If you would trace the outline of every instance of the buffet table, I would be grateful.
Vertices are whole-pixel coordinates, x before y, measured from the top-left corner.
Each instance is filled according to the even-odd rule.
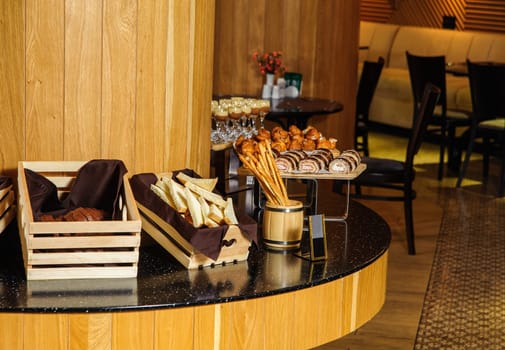
[[[143,233],[138,278],[120,279],[25,281],[21,253],[16,225],[12,224],[0,237],[0,322],[2,326],[1,349],[155,349],[244,348],[264,349],[309,348],[332,341],[360,327],[379,311],[385,301],[387,255],[390,239],[390,228],[379,215],[359,203],[351,202],[351,214],[345,222],[332,223],[327,228],[328,260],[317,263],[302,259],[292,254],[273,253],[253,246],[247,261],[204,269],[187,270]]]

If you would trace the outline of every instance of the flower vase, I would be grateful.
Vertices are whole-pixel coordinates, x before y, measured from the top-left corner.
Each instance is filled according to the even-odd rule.
[[[274,84],[274,74],[272,73],[266,73],[266,85],[271,86],[275,85]]]

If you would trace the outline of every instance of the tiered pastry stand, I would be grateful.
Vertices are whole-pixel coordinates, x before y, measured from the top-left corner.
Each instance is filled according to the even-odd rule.
[[[350,185],[351,181],[357,178],[366,168],[366,164],[362,163],[353,171],[347,174],[341,174],[326,172],[322,172],[314,174],[312,173],[302,173],[298,172],[286,173],[281,173],[281,177],[286,180],[290,179],[307,181],[312,183],[311,196],[311,201],[309,206],[312,216],[318,213],[318,193],[319,181],[322,180],[345,181],[347,189],[345,197],[346,203],[344,211],[341,215],[335,215],[333,216],[325,215],[325,221],[332,222],[341,222],[346,220],[349,214],[350,196]],[[261,200],[261,188],[255,184],[254,201],[258,208],[263,209],[263,204]],[[238,171],[239,175],[252,176],[252,173],[247,169],[242,167]]]

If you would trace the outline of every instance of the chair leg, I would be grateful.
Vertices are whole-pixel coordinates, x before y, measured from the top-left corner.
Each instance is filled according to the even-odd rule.
[[[456,128],[454,124],[450,123],[448,126],[448,168],[452,170],[453,171],[457,170],[459,168],[458,159],[458,154],[456,150],[456,144],[455,146],[456,140]]]
[[[491,149],[491,145],[490,142],[489,137],[485,136],[483,138],[483,170],[482,168],[483,174],[483,178],[487,178],[489,173],[489,157]]]
[[[413,198],[411,184],[407,184],[405,191],[404,206],[404,211],[406,230],[406,235],[408,247],[408,255],[416,255],[415,244],[414,226],[413,222],[412,199]]]
[[[456,185],[456,187],[460,187],[463,179],[466,174],[467,169],[471,153],[472,153],[475,141],[477,129],[476,124],[471,127],[470,135],[466,152],[464,161],[460,171]]]
[[[364,155],[367,157],[369,157],[369,153],[368,136],[368,132],[365,132],[362,137],[363,143],[363,147]]]
[[[444,166],[444,160],[446,144],[446,138],[447,140],[446,133],[446,126],[442,124],[441,131],[441,140],[440,145],[439,160],[438,173],[438,177],[437,175],[438,180],[442,180],[443,176]]]
[[[501,169],[498,190],[498,196],[501,197],[505,196],[505,142],[503,142],[502,146],[502,150]]]

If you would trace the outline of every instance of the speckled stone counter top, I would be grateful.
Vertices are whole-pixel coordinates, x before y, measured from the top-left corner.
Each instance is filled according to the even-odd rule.
[[[265,251],[262,247],[251,247],[249,258],[246,262],[196,270],[187,270],[159,246],[148,239],[144,240],[141,247],[138,278],[125,279],[64,280],[46,281],[25,281],[21,250],[15,221],[0,237],[0,311],[5,312],[33,312],[37,313],[66,312],[103,312],[182,307],[226,302],[260,297],[297,290],[332,281],[364,268],[386,252],[390,242],[390,230],[385,221],[373,211],[358,203],[351,203],[351,214],[346,223],[326,223],[329,256],[326,261],[314,263],[291,254],[284,254]],[[302,247],[308,246],[308,242],[303,242]]]

